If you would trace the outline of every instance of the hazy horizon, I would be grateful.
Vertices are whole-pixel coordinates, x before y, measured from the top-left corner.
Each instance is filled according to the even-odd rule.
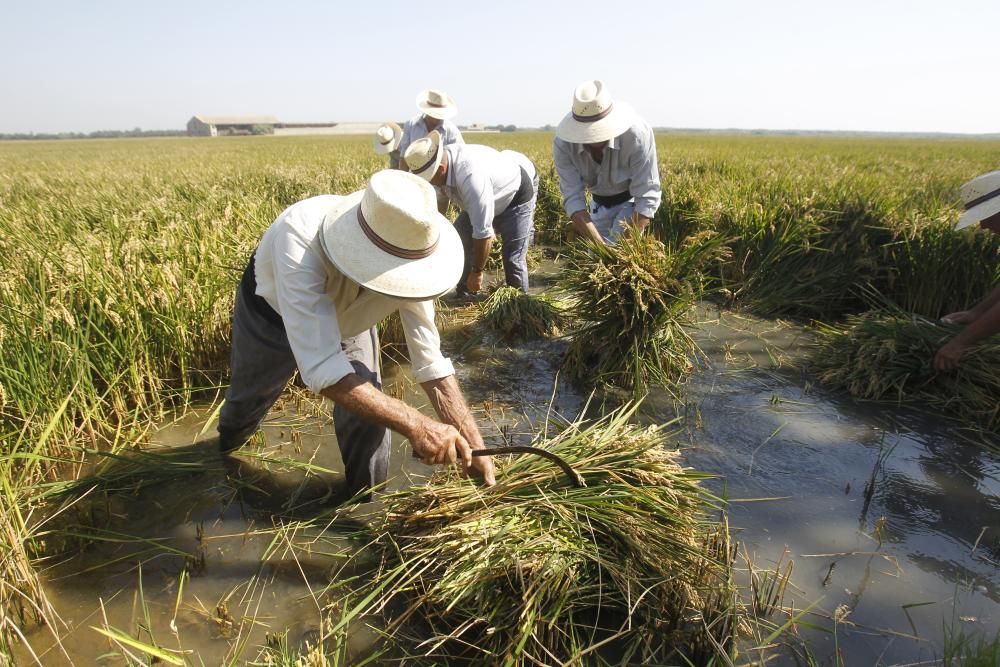
[[[0,30],[1,84],[8,101],[0,115],[0,133],[40,133],[182,129],[192,115],[273,115],[285,122],[371,122],[415,116],[414,97],[421,88],[446,89],[458,102],[457,124],[513,124],[523,128],[555,125],[568,110],[574,85],[588,78],[602,78],[616,97],[629,102],[653,126],[679,129],[985,134],[1000,132],[1000,88],[992,84],[994,58],[987,51],[1000,20],[1000,4],[959,0],[946,6],[925,0],[848,0],[835,6],[803,7],[789,0],[775,0],[754,6],[727,0],[691,6],[645,0],[612,6],[584,0],[569,8],[519,0],[484,7],[444,0],[425,12],[411,3],[340,7],[311,1],[282,9],[260,2],[142,6],[114,0],[96,5],[42,0],[8,9]]]

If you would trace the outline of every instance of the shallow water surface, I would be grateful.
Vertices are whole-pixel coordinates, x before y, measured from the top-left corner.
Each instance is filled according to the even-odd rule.
[[[954,425],[910,411],[859,404],[816,388],[795,366],[810,338],[798,327],[719,313],[708,306],[700,310],[698,339],[708,358],[688,383],[683,420],[674,425],[688,465],[716,475],[711,488],[730,500],[729,519],[742,550],[758,569],[794,561],[794,570],[784,601],[790,613],[826,630],[799,628],[819,664],[832,664],[838,651],[846,665],[907,664],[941,658],[944,623],[992,636],[1000,627],[1000,457],[970,442]],[[158,452],[187,452],[205,465],[199,473],[169,477],[134,492],[94,496],[77,504],[78,523],[90,527],[66,561],[46,572],[46,590],[68,627],[63,645],[76,664],[121,664],[90,626],[111,626],[130,633],[147,624],[159,646],[186,649],[189,664],[213,665],[253,659],[263,642],[287,630],[290,644],[301,647],[318,633],[324,584],[357,544],[325,539],[323,549],[304,557],[286,546],[295,537],[273,528],[275,517],[315,516],[341,501],[337,472],[341,464],[324,404],[293,390],[271,414],[260,441],[247,447],[233,464],[223,465],[204,433],[209,406],[163,428],[153,439]],[[561,341],[511,345],[459,336],[447,339],[464,388],[489,444],[524,443],[559,414],[573,418],[585,408],[587,393],[557,380]],[[390,490],[424,482],[430,469],[410,457],[406,443],[395,437]],[[403,366],[386,367],[386,391],[428,410],[426,400]],[[673,420],[677,406],[665,396],[649,396],[638,418],[647,423]],[[42,664],[69,664],[54,648],[42,658]],[[793,651],[783,651],[774,664],[798,664]],[[376,640],[360,631],[353,637],[360,647]],[[456,322],[468,321],[471,307],[458,308]],[[771,619],[781,625],[789,616],[779,612]],[[377,501],[364,511],[378,514]]]

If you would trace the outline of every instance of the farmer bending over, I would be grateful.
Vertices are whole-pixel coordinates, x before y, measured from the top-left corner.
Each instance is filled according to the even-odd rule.
[[[483,440],[456,381],[452,363],[442,356],[432,300],[454,286],[461,268],[461,242],[448,220],[436,212],[434,190],[417,176],[387,169],[371,176],[367,189],[344,196],[322,195],[301,201],[284,210],[266,231],[246,269],[236,295],[232,340],[232,378],[219,419],[220,448],[227,453],[240,447],[252,435],[297,368],[308,388],[333,401],[336,437],[343,458],[348,489],[353,495],[386,480],[390,447],[389,427],[408,438],[416,456],[429,465],[458,462],[492,486],[495,470],[486,457],[473,458],[470,450],[483,448]],[[442,422],[438,422],[380,391],[379,347],[375,324],[398,309],[416,380],[421,384]]]
[[[938,350],[934,360],[934,367],[940,371],[952,370],[958,367],[962,355],[973,343],[1000,332],[1000,284],[970,310],[952,313],[941,319],[947,323],[966,324],[964,329]],[[1000,233],[1000,171],[993,171],[966,183],[960,188],[965,211],[954,229],[958,230],[978,224],[994,233]]]
[[[527,262],[527,251],[532,241],[534,231],[533,218],[537,198],[538,180],[536,169],[527,157],[518,152],[506,150],[501,152],[484,145],[455,144],[445,145],[437,132],[415,142],[406,151],[404,158],[412,172],[442,189],[448,198],[462,211],[454,223],[461,238],[465,255],[464,268],[457,287],[458,292],[476,293],[482,288],[484,268],[489,257],[494,235],[500,235],[506,284],[526,291],[529,285]]]
[[[402,128],[396,123],[390,121],[379,126],[376,131],[373,137],[373,146],[376,154],[389,156],[389,169],[395,169],[399,168],[400,158],[399,146],[402,136]]]
[[[442,143],[448,145],[465,143],[461,133],[455,124],[450,121],[457,113],[457,106],[452,98],[443,91],[430,89],[419,92],[416,102],[421,114],[407,121],[404,125],[401,140],[398,147],[400,156],[404,156],[409,146],[419,139],[429,136],[431,132],[437,131],[441,135]],[[443,213],[447,210],[448,199],[440,187],[437,191],[438,210]],[[408,171],[408,167],[404,160],[400,159],[397,168]]]
[[[650,126],[635,114],[629,106],[619,100],[615,102],[601,80],[583,82],[576,88],[571,110],[557,126],[553,147],[554,159],[565,209],[578,233],[584,238],[600,243],[613,242],[634,219],[639,231],[645,230],[660,204],[661,191],[654,134]],[[584,190],[590,190],[592,203],[588,212]]]

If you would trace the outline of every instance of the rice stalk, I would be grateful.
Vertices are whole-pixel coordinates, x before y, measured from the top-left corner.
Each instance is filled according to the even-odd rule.
[[[700,350],[685,329],[688,311],[703,288],[702,268],[712,259],[719,257],[721,240],[713,233],[703,233],[690,238],[682,245],[669,246],[650,236],[626,234],[614,246],[582,243],[571,256],[559,283],[571,300],[571,310],[581,324],[572,334],[573,338],[563,365],[573,379],[596,381],[630,390],[636,398],[645,394],[651,385],[660,385],[676,397]]]
[[[528,340],[558,335],[564,320],[561,310],[552,300],[542,295],[530,295],[517,288],[505,286],[500,286],[493,291],[484,302],[480,304],[479,324],[486,329],[497,333],[507,340],[515,339]]]
[[[1000,340],[993,336],[967,349],[956,372],[938,372],[933,367],[934,356],[938,349],[961,330],[961,326],[945,324],[897,310],[883,309],[849,317],[844,325],[820,325],[812,362],[820,382],[844,390],[859,398],[917,405],[941,414],[976,424],[992,432],[1000,429]]]
[[[581,489],[568,484],[560,470],[543,460],[526,455],[499,462],[497,487],[487,490],[453,472],[438,472],[427,485],[386,497],[384,521],[373,528],[372,548],[382,555],[378,575],[354,592],[359,615],[385,614],[389,635],[403,654],[422,660],[504,665],[589,663],[601,657],[638,663],[690,660],[698,665],[734,652],[736,621],[731,570],[734,554],[725,525],[710,517],[721,503],[700,486],[705,475],[679,466],[677,450],[666,449],[667,438],[662,428],[641,428],[628,424],[635,407],[618,411],[591,425],[569,424],[560,435],[533,443],[564,457],[587,482]]]

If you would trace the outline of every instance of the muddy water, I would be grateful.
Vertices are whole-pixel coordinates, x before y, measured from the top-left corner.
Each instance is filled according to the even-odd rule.
[[[1000,457],[970,443],[954,426],[911,412],[860,405],[816,388],[793,366],[810,339],[797,327],[718,313],[708,306],[699,312],[699,339],[708,359],[691,380],[677,437],[690,466],[717,474],[712,488],[731,499],[729,516],[738,541],[758,569],[795,561],[784,603],[825,631],[799,628],[817,662],[831,665],[838,651],[846,665],[902,664],[933,660],[942,654],[943,624],[953,622],[965,632],[997,633],[1000,622]],[[290,645],[299,646],[317,634],[323,586],[354,545],[327,539],[322,552],[305,557],[286,548],[271,527],[276,516],[311,516],[339,502],[337,450],[325,406],[294,392],[269,416],[261,442],[248,448],[238,467],[221,465],[202,433],[210,407],[164,428],[153,439],[162,452],[194,451],[206,468],[89,504],[80,523],[100,526],[104,531],[81,542],[70,559],[46,572],[47,592],[67,624],[63,645],[75,664],[122,664],[90,626],[109,625],[132,633],[148,623],[159,646],[188,650],[188,663],[212,665],[251,660],[268,637],[287,630]],[[486,339],[471,343],[460,332],[447,340],[464,388],[489,442],[525,442],[557,414],[575,417],[587,403],[586,393],[557,380],[560,341],[509,346]],[[390,490],[422,482],[430,470],[409,456],[404,442],[395,438]],[[387,391],[427,410],[426,400],[404,366],[386,368]],[[674,417],[676,405],[654,394],[645,403],[640,419],[658,424]],[[471,310],[453,307],[451,328],[461,332]],[[42,664],[71,664],[54,649],[43,657]],[[776,664],[798,664],[792,650],[778,654]],[[284,458],[311,464],[310,471],[281,462]],[[354,638],[360,647],[375,640],[359,631]],[[779,612],[771,619],[780,624],[788,618]],[[185,565],[193,573],[180,584]]]

